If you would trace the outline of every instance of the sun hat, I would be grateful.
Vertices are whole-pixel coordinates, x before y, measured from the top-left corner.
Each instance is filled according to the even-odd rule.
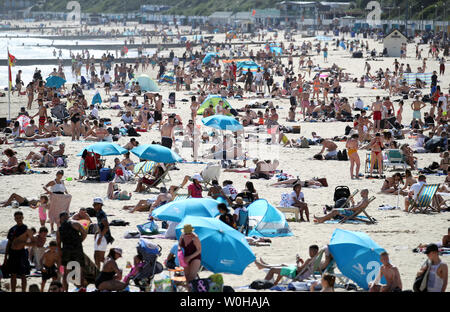
[[[40,150],[40,152],[45,152],[48,150],[44,147],[43,146]]]
[[[94,197],[93,204],[102,204],[103,206],[103,202],[102,198],[98,197],[96,197],[95,199]]]
[[[191,224],[185,224],[182,231],[183,231],[184,234],[188,234],[192,233],[195,229],[196,228],[193,228]]]
[[[192,178],[194,181],[194,179],[200,182],[204,181],[203,180],[202,176],[199,174],[195,174],[195,176],[194,174]]]

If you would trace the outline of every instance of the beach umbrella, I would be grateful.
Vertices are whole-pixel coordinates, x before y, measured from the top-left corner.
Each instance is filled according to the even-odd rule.
[[[273,46],[271,48],[270,46],[270,50],[273,54],[274,53],[278,55],[281,55],[282,54],[282,50],[281,47],[277,47]]]
[[[254,262],[256,258],[249,245],[244,235],[218,219],[192,216],[186,216],[182,222],[177,226],[176,230],[177,240],[181,235],[181,231],[185,224],[191,224],[201,243],[201,264],[208,270],[214,273],[226,273],[242,275],[246,267],[250,264]]]
[[[186,216],[209,217],[213,218],[220,214],[217,207],[219,202],[213,199],[209,198],[188,198],[188,199],[172,201],[157,208],[152,212],[152,216],[160,220],[170,221],[175,222],[181,222]]]
[[[249,60],[245,61],[241,61],[237,62],[236,67],[237,65],[237,69],[241,69],[243,67],[247,67],[258,66],[258,64],[253,61]]]
[[[181,162],[182,158],[172,150],[168,148],[158,144],[142,144],[132,149],[131,152],[137,156],[142,159],[153,161],[159,163],[170,163]]]
[[[234,118],[229,116],[221,115],[213,115],[202,119],[202,123],[206,126],[214,128],[220,130],[229,130],[234,132],[243,129],[243,126]]]
[[[90,152],[93,152],[102,156],[122,155],[128,152],[128,150],[115,143],[105,142],[101,142],[90,145],[82,150],[81,152],[76,155],[81,157],[85,149],[86,150]]]
[[[342,274],[354,281],[357,285],[366,290],[369,288],[368,284],[375,280],[381,266],[380,255],[385,250],[373,241],[367,234],[361,232],[345,231],[347,230],[336,229],[333,233],[329,245],[329,250],[335,260],[338,267]],[[383,278],[380,283],[386,283]]]
[[[47,78],[46,79],[46,86],[49,87],[53,88],[53,87],[58,89],[59,88],[66,83],[66,80],[58,76],[51,76]]]
[[[134,81],[139,82],[139,86],[141,87],[141,90],[149,92],[159,92],[159,88],[155,81],[154,81],[147,75],[143,74],[133,79]]]
[[[103,103],[102,102],[102,99],[99,92],[97,91],[93,98],[92,97],[92,101],[91,104],[93,105],[98,103],[99,104]]]
[[[217,53],[213,52],[208,52],[210,53],[207,53],[203,59],[203,64],[209,64],[211,62],[211,58],[213,57],[217,57],[218,56]]]
[[[140,162],[134,166],[134,170],[133,170],[135,174],[141,173],[144,174],[149,173],[153,168],[156,163],[152,161],[144,161]]]

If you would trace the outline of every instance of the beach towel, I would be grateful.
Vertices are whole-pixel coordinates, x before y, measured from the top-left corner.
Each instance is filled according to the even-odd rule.
[[[382,205],[380,206],[379,206],[378,210],[392,210],[401,209],[400,207],[387,205]]]
[[[366,222],[360,220],[350,219],[345,222],[345,223],[350,224],[366,224]],[[340,224],[338,223],[342,220],[340,219],[335,219],[333,220],[329,220],[324,222],[324,223],[329,224]],[[359,216],[361,215],[357,216],[358,219],[362,219],[364,220],[371,221],[365,216]]]
[[[69,213],[69,209],[72,197],[72,195],[60,194],[55,194],[51,193],[50,195],[49,202],[49,206],[48,213],[49,221],[52,222],[59,224],[59,217],[60,213],[65,212]]]

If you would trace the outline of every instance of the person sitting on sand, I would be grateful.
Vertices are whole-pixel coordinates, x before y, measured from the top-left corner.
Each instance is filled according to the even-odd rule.
[[[448,228],[448,232],[447,234],[443,236],[442,241],[442,247],[446,248],[450,248],[450,227]]]
[[[405,170],[405,174],[404,187],[402,189],[403,192],[410,189],[409,188],[414,184],[418,182],[417,181],[412,175],[411,170],[407,169]]]
[[[391,194],[398,195],[399,193],[402,195],[407,195],[401,190],[399,190],[400,186],[400,183],[404,184],[402,177],[400,173],[396,173],[391,177],[389,177],[385,179],[382,187],[380,192],[387,194]]]
[[[131,199],[132,195],[132,193],[128,193],[124,190],[122,190],[120,189],[118,184],[114,182],[110,182],[108,185],[107,195],[108,199],[119,200],[127,200]]]
[[[86,208],[80,208],[79,212],[74,214],[70,219],[71,220],[80,222],[81,221],[86,221],[83,223],[87,223],[89,227],[89,225],[93,222],[92,221],[88,213]]]
[[[314,222],[317,223],[322,223],[328,220],[330,220],[336,218],[343,218],[347,216],[350,216],[359,211],[360,211],[368,206],[369,202],[368,196],[369,192],[368,189],[363,189],[360,194],[362,199],[362,200],[355,205],[352,197],[352,207],[348,208],[336,208],[332,209],[329,213],[322,217],[318,217],[314,215]]]
[[[7,156],[8,160],[7,161],[3,160],[2,161],[2,169],[10,170],[14,167],[18,165],[18,161],[15,155],[18,153],[12,150],[13,149],[8,148],[2,153]]]
[[[329,140],[323,139],[320,143],[322,146],[322,150],[316,155],[321,155],[323,154],[325,150],[327,150],[327,154],[325,155],[325,159],[327,160],[336,159],[338,153],[337,150],[337,145],[333,142]]]
[[[127,284],[121,281],[122,277],[122,271],[118,268],[116,260],[122,256],[122,249],[118,248],[111,248],[101,271],[97,277],[95,283],[96,288],[100,291],[121,291],[127,287]]]
[[[402,292],[402,284],[400,274],[398,268],[392,265],[389,260],[389,254],[385,251],[380,254],[380,261],[382,265],[376,278],[369,286],[369,292]],[[387,285],[379,285],[382,277],[386,278]]]
[[[270,160],[264,160],[254,159],[253,161],[256,166],[254,171],[251,175],[251,178],[256,179],[264,178],[265,179],[270,179],[273,175],[273,171],[277,168],[279,164],[279,160],[274,160],[272,164]]]
[[[228,207],[225,204],[221,203],[217,206],[220,214],[219,219],[220,220],[231,227],[236,229],[236,223],[233,217],[230,213],[230,211]]]
[[[259,261],[255,259],[255,263],[258,269],[270,269],[265,278],[263,278],[267,281],[271,281],[274,277],[274,275],[278,275],[274,282],[274,286],[278,284],[284,276],[288,277],[297,281],[302,281],[310,277],[313,273],[313,263],[318,253],[319,249],[318,245],[311,245],[309,248],[309,254],[310,258],[305,261],[297,255],[296,260],[296,266],[280,265],[272,265],[265,263],[260,257]]]

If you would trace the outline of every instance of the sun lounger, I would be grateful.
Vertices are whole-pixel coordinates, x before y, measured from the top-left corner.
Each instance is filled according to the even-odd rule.
[[[417,211],[421,213],[434,212],[440,212],[440,210],[436,204],[435,200],[435,196],[439,188],[440,184],[424,184],[419,191],[416,200],[411,204],[408,212],[415,212]]]
[[[361,221],[365,223],[369,223],[373,224],[376,222],[366,211],[367,207],[369,207],[370,203],[374,200],[375,200],[375,197],[371,197],[367,206],[353,213],[353,214],[349,216],[345,216],[342,220],[339,221],[340,224],[345,223],[349,220],[352,220]],[[361,217],[357,217],[362,213],[368,218],[366,219]]]
[[[401,167],[406,170],[408,166],[404,159],[404,155],[403,154],[400,150],[396,149],[390,149],[386,151],[385,152],[385,156],[386,154],[387,158],[384,162],[384,167],[391,167],[395,170],[396,167]]]

